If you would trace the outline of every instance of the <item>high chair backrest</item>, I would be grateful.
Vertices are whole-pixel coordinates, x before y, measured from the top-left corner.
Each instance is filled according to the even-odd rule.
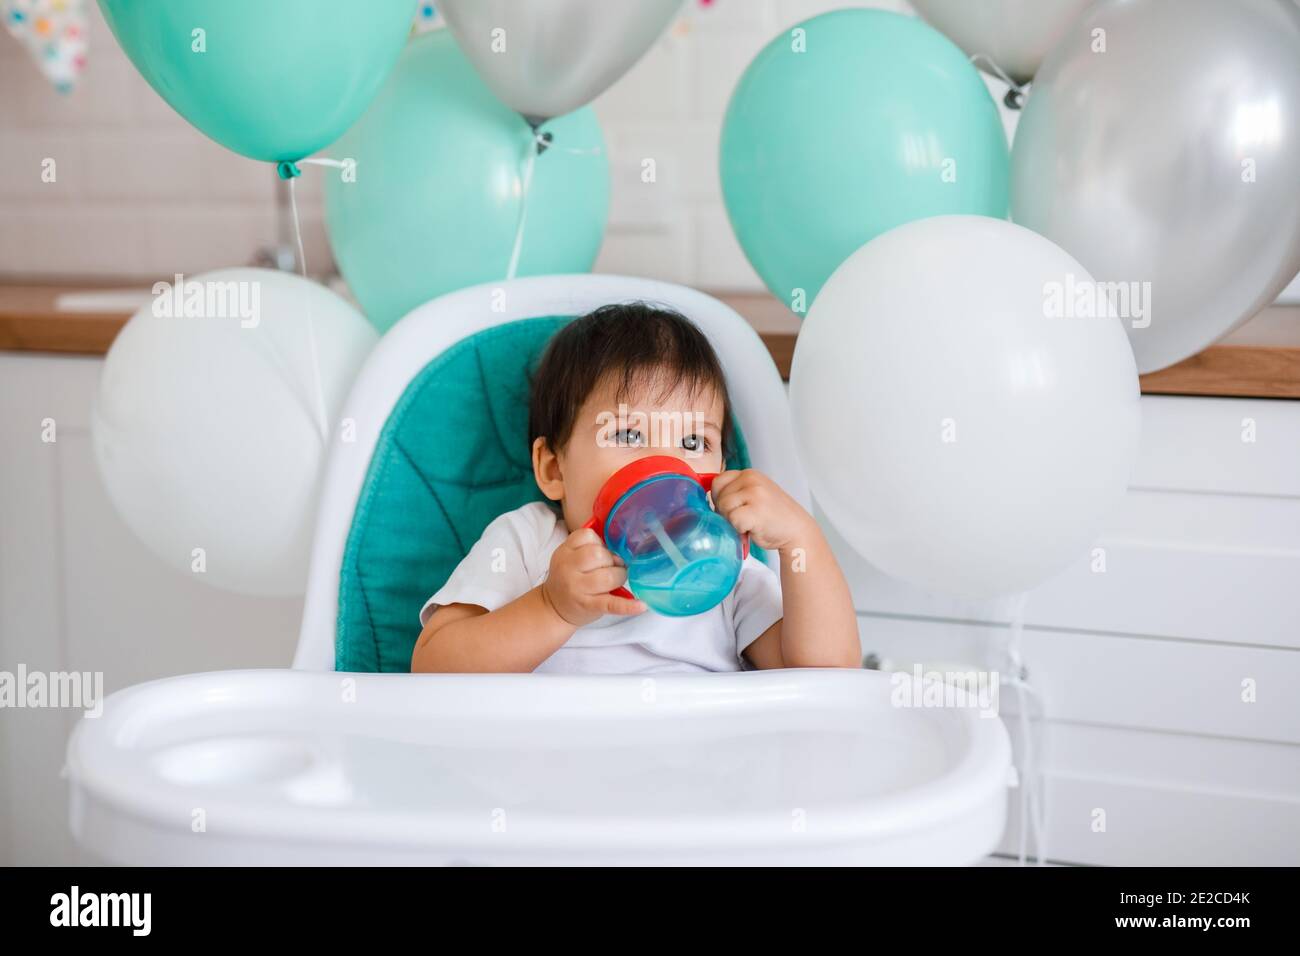
[[[806,507],[807,487],[796,456],[785,390],[769,353],[751,326],[728,306],[698,291],[664,282],[619,276],[583,274],[527,278],[472,287],[437,298],[407,315],[384,336],[364,364],[342,410],[328,460],[316,530],[303,619],[294,665],[297,669],[405,672],[419,631],[418,612],[495,516],[542,497],[533,480],[527,434],[529,374],[550,336],[566,322],[608,303],[642,301],[678,310],[703,330],[718,354],[727,377],[738,441],[728,467],[754,467],[766,472]]]

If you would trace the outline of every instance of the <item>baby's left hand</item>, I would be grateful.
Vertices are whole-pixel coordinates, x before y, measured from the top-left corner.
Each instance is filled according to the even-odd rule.
[[[796,545],[803,540],[810,525],[815,524],[811,516],[775,482],[758,470],[725,471],[714,479],[711,490],[714,506],[741,534],[749,533],[754,543],[765,549],[780,550]]]

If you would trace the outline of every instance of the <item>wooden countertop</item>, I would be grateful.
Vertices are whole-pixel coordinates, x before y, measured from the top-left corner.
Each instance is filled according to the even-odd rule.
[[[0,284],[0,350],[93,354],[104,354],[132,312],[109,308],[103,311],[65,311],[56,307],[56,300],[63,294],[94,289],[105,291],[127,287],[107,282],[95,286],[70,284],[49,285],[25,284]],[[148,288],[141,284],[129,288]]]
[[[1272,306],[1221,342],[1172,367],[1140,378],[1143,393],[1161,394],[1300,399],[1300,306]],[[58,297],[70,293],[144,288],[139,283],[129,287],[108,282],[95,284],[0,284],[0,350],[102,355],[132,312],[129,308],[107,306],[95,311],[70,311],[56,307]],[[752,323],[768,348],[783,376],[787,378],[800,320],[775,298],[763,293],[714,293]]]

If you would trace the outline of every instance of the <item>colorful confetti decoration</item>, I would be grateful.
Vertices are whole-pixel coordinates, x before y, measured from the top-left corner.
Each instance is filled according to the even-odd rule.
[[[88,24],[84,0],[0,0],[0,17],[8,31],[24,45],[43,73],[59,92],[66,93],[70,91],[85,68]]]

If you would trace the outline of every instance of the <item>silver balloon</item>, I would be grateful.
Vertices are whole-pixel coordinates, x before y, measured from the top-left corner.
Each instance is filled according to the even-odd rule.
[[[1018,84],[1024,84],[1033,77],[1046,55],[1063,35],[1071,22],[1080,15],[1091,0],[912,0],[912,4],[925,19],[951,39],[975,60],[977,66],[997,76],[998,68]]]
[[[1300,7],[1292,0],[1102,0],[1077,21],[1043,64],[1019,125],[1013,149],[1012,218],[1058,243],[1112,292],[1142,373],[1166,367],[1202,350],[1268,305],[1300,269]]]
[[[628,71],[661,35],[683,0],[637,0],[628,3],[611,0],[441,0],[439,7],[456,41],[496,96],[535,126],[544,120],[568,113],[588,103]]]

